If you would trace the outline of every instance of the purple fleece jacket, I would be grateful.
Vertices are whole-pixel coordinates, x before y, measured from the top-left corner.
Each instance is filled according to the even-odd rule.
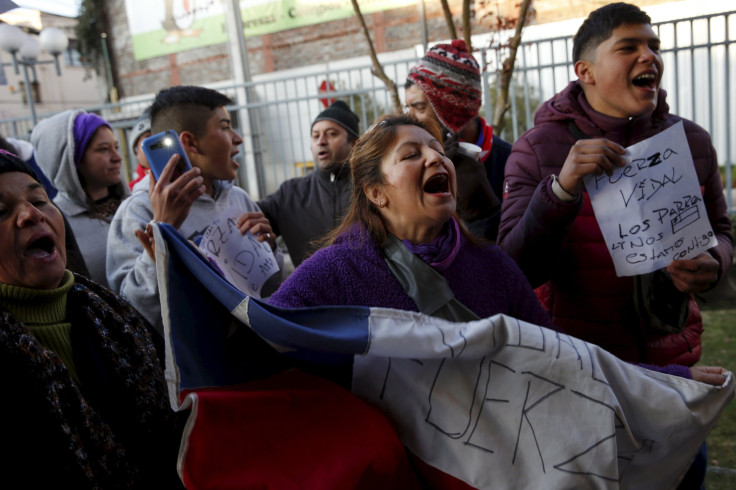
[[[357,305],[418,311],[416,304],[406,293],[388,268],[381,251],[363,227],[356,226],[349,232],[339,237],[333,245],[320,250],[300,265],[270,298],[269,303],[284,307],[298,307],[328,305]],[[477,246],[469,243],[461,236],[461,248],[451,266],[443,273],[457,299],[481,318],[503,313],[534,324],[554,328],[518,266],[498,247],[490,244]]]
[[[363,226],[356,226],[338,238],[333,245],[319,250],[301,264],[269,299],[270,304],[288,308],[334,305],[356,305],[418,311],[416,304],[406,293],[390,271],[379,248]],[[448,282],[457,299],[482,319],[500,313],[559,331],[541,305],[521,270],[500,248],[493,244],[472,245],[461,235],[461,248],[453,262],[442,274]],[[679,366],[656,367],[644,366],[660,372],[690,378],[689,369]]]

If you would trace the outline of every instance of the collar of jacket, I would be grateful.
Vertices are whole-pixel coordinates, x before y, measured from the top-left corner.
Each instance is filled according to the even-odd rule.
[[[319,174],[323,179],[333,182],[351,178],[350,177],[350,169],[348,164],[344,163],[338,170],[334,171],[324,171],[318,170]]]

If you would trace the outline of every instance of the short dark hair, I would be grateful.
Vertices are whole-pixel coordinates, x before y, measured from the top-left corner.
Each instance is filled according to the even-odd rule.
[[[179,133],[186,131],[193,133],[197,136],[205,135],[207,122],[217,108],[223,107],[232,104],[232,99],[217,91],[199,86],[175,86],[159,91],[149,109],[151,118],[151,132],[155,134],[172,128]]]
[[[586,51],[597,48],[603,42],[610,38],[614,29],[622,25],[639,24],[651,24],[651,18],[637,6],[622,2],[618,2],[603,6],[590,13],[573,38],[573,63],[579,61]]]

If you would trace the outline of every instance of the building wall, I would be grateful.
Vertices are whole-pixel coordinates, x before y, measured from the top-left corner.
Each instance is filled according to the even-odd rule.
[[[36,113],[39,119],[46,114],[68,109],[98,105],[105,101],[105,82],[99,80],[93,71],[81,66],[67,66],[60,56],[61,76],[57,76],[53,62],[35,65],[36,76],[39,83],[40,101],[34,104]],[[17,76],[11,66],[5,66],[4,71],[8,84],[0,86],[0,119],[29,117],[30,111],[28,104],[24,103],[23,70]],[[15,17],[2,17],[9,23],[20,27],[27,26],[37,30],[48,27],[57,27],[63,30],[68,38],[74,38],[75,19],[24,10],[23,16],[19,17],[17,11]],[[21,122],[13,135],[23,136],[31,127],[30,122]],[[45,62],[54,60],[50,55],[42,51],[38,59]],[[11,62],[11,56],[3,51],[1,56],[3,63]]]
[[[180,84],[207,84],[231,80],[231,72],[227,44],[191,50],[151,59],[138,61],[134,59],[124,0],[108,0],[110,17],[116,20],[110,31],[111,49],[114,55],[120,97],[128,97],[153,93],[168,86]],[[360,26],[355,17],[246,39],[250,74],[255,75],[368,55],[369,51]],[[379,53],[411,48],[422,43],[419,6],[415,5],[366,15],[365,19]],[[533,3],[536,13],[534,22],[538,24],[585,16],[592,10],[609,2],[601,0],[538,0]],[[519,0],[476,1],[474,3],[475,12],[474,35],[490,31],[496,20],[482,4],[486,3],[499,8],[502,16],[516,16]],[[430,44],[446,39],[449,35],[439,0],[425,0],[428,40]],[[462,36],[461,25],[462,0],[448,0],[453,13],[458,36]],[[668,0],[638,0],[633,2],[643,7],[663,3]]]

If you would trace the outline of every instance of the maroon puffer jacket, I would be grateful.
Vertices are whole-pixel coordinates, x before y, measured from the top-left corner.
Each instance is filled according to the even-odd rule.
[[[698,305],[690,298],[690,314],[682,334],[662,334],[648,332],[641,323],[633,303],[633,281],[631,277],[617,277],[614,267],[596,220],[587,193],[574,202],[562,202],[551,192],[551,174],[558,174],[576,138],[571,132],[570,121],[574,121],[583,133],[593,138],[604,137],[626,147],[645,139],[678,122],[683,121],[710,221],[718,240],[718,246],[708,250],[720,264],[719,278],[731,263],[734,246],[714,148],[707,132],[696,124],[669,113],[664,90],[660,90],[657,108],[651,115],[628,119],[615,118],[598,113],[589,106],[578,82],[571,82],[567,88],[545,103],[536,113],[534,126],[515,143],[507,163],[502,214],[498,238],[499,245],[517,261],[553,318],[553,322],[569,334],[599,345],[626,361],[662,365],[671,364],[692,365],[700,359],[702,323]]]

